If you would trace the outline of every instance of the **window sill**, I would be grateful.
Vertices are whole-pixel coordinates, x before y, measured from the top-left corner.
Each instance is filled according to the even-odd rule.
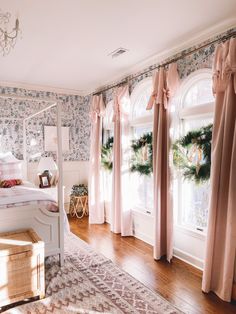
[[[174,229],[176,229],[176,230],[192,237],[199,238],[197,239],[205,240],[206,238],[206,233],[196,230],[191,229],[181,225],[175,224],[174,225]]]
[[[132,211],[131,209],[132,214],[138,214],[146,216],[150,218],[154,218],[153,214],[151,213],[147,213],[146,210],[138,208],[132,208]]]

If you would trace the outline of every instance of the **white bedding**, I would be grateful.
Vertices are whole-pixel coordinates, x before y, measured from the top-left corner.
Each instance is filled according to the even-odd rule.
[[[50,195],[36,188],[21,186],[14,186],[16,187],[8,188],[1,188],[0,191],[0,206],[4,205],[8,205],[14,203],[14,204],[19,203],[33,201],[47,201],[56,202],[56,200]]]
[[[54,211],[52,212],[58,211],[58,207],[56,203],[56,200],[50,195],[42,190],[27,182],[24,182],[24,184],[10,188],[0,188],[0,208],[7,207],[11,207],[18,206],[35,203],[35,202],[40,204],[42,205],[46,205],[46,208],[50,211]]]

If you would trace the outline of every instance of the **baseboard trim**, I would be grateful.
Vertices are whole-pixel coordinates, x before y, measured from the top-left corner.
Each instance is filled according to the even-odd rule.
[[[203,260],[196,257],[181,250],[176,248],[174,248],[174,256],[179,259],[185,262],[202,271],[203,269],[204,264]]]
[[[204,263],[203,260],[198,258],[179,249],[175,248],[174,249],[173,256],[184,262],[202,271]],[[152,246],[153,246],[153,239],[145,234],[134,229],[133,228],[134,237]],[[235,299],[236,297],[236,286],[235,288]],[[110,222],[106,220],[107,224],[108,223]]]
[[[138,232],[134,230],[133,229],[134,237],[135,237],[139,239],[140,240],[144,241],[144,242],[153,246],[154,242],[153,244],[153,239],[150,237],[141,232]]]

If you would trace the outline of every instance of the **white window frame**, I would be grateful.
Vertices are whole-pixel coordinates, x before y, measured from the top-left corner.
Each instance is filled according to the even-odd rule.
[[[182,83],[178,95],[179,102],[178,107],[178,120],[180,136],[183,135],[183,120],[193,119],[193,118],[197,119],[208,118],[213,117],[214,113],[214,102],[210,102],[192,106],[190,107],[184,107],[184,100],[187,93],[192,86],[198,82],[205,79],[212,79],[212,70],[207,68],[205,69],[198,70],[190,74]],[[200,230],[197,226],[194,228],[187,226],[182,223],[183,219],[182,198],[182,177],[179,173],[177,176],[178,194],[178,211],[176,215],[175,223],[176,227],[186,230],[193,234],[201,234],[206,235],[206,227]]]
[[[108,134],[112,132],[114,129],[114,125],[112,121],[113,113],[113,100],[112,100],[107,103],[106,108],[104,113],[103,124],[104,136],[104,140],[106,141],[110,135]],[[109,116],[108,118],[109,115],[111,119],[110,123],[107,123],[106,119],[109,120]]]
[[[134,115],[135,104],[142,93],[143,92],[148,88],[153,85],[152,81],[152,77],[148,77],[139,82],[136,86],[131,94],[130,99],[131,103],[130,122],[131,134],[131,138],[134,139],[134,129],[140,127],[148,127],[152,128],[153,122],[153,110],[151,114],[148,114],[141,117],[135,118],[133,117]],[[143,215],[147,215],[150,217],[154,216],[153,215],[153,209],[147,208],[141,208],[137,206],[136,206],[132,209],[136,212],[142,213]],[[149,211],[151,210],[152,212]]]

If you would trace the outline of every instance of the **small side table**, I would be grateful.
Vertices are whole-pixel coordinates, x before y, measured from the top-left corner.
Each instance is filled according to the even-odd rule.
[[[88,208],[88,195],[81,196],[77,196],[73,195],[71,197],[70,208],[69,212],[72,217],[76,216],[78,218],[83,218],[84,216],[88,216],[89,213]]]

